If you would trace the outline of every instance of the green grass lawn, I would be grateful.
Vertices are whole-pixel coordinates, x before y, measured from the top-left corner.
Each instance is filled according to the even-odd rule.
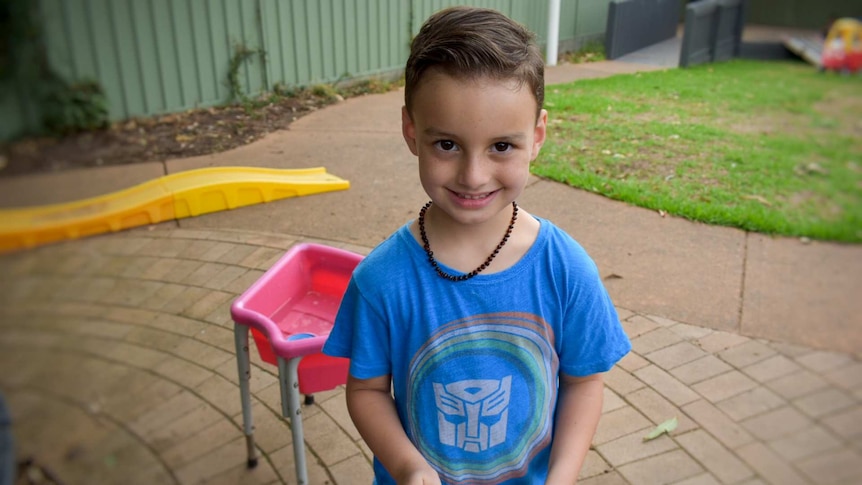
[[[626,202],[694,220],[764,233],[848,242],[862,242],[862,77],[818,73],[812,66],[803,63],[738,61],[576,82],[547,87],[546,106],[549,112],[549,138],[533,167],[533,173]]]

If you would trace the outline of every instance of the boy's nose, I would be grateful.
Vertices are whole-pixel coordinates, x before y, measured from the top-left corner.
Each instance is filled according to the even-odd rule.
[[[481,188],[486,183],[488,178],[486,161],[479,155],[465,154],[459,165],[458,182],[466,188]]]

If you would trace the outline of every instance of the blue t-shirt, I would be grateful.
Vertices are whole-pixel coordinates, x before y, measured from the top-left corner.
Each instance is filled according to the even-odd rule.
[[[558,375],[584,376],[607,371],[630,350],[630,344],[592,260],[578,243],[547,220],[541,219],[537,240],[518,262],[502,272],[478,275],[467,281],[454,282],[438,277],[406,224],[370,253],[355,270],[324,349],[326,354],[351,358],[350,373],[358,380],[391,375],[395,400],[400,420],[410,439],[445,483],[510,484],[543,484],[547,473],[558,387]],[[375,458],[374,469],[378,485],[395,483]],[[461,273],[441,265],[450,275]]]

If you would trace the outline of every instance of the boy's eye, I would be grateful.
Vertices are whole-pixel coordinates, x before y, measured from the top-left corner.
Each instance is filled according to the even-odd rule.
[[[440,140],[435,143],[436,146],[440,149],[444,151],[451,151],[456,149],[457,145],[453,141],[449,140]]]
[[[512,147],[513,146],[509,143],[505,142],[498,142],[493,145],[494,151],[499,152],[505,152],[511,149]]]

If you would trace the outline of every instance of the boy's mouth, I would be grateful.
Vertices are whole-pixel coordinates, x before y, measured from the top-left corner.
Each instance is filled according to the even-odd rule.
[[[459,198],[469,200],[482,200],[487,198],[494,194],[496,191],[491,192],[480,194],[470,194],[454,192],[455,195]]]

